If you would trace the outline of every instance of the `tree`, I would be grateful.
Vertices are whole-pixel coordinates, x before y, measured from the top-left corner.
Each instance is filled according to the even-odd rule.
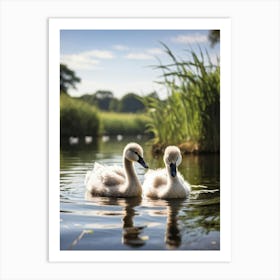
[[[90,104],[91,105],[96,105],[96,99],[94,95],[95,94],[85,94],[81,96],[78,98]]]
[[[129,93],[125,95],[124,95],[120,101],[120,111],[123,112],[134,112],[144,111],[145,107],[145,106],[141,100],[140,100],[139,96],[133,93]]]
[[[114,97],[112,92],[110,91],[102,90],[98,90],[94,95],[95,101],[98,108],[105,111],[109,111],[110,107],[110,103],[111,101]]]
[[[115,99],[112,92],[111,91],[103,90],[99,90],[92,94],[86,94],[81,96],[80,99],[88,103],[97,107],[101,110],[106,111],[112,110],[112,106],[111,104],[114,99]]]
[[[76,89],[76,83],[80,83],[81,81],[81,79],[80,78],[76,76],[75,72],[67,67],[68,66],[64,64],[60,64],[60,93],[65,92],[63,93],[68,93],[69,88],[73,88]]]
[[[109,109],[111,111],[118,112],[119,110],[120,102],[117,98],[113,98],[110,100]]]
[[[212,47],[213,47],[218,43],[220,42],[220,30],[210,30],[208,36],[208,38],[210,42]]]

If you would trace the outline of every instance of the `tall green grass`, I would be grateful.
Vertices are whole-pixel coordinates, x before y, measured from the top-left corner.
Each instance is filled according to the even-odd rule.
[[[171,60],[171,64],[165,65],[159,64],[156,68],[161,69],[163,73],[161,82],[167,89],[169,94],[167,100],[161,100],[151,97],[142,99],[147,108],[150,119],[147,129],[154,134],[153,144],[165,146],[171,144],[194,143],[200,151],[218,152],[220,147],[220,66],[212,63],[207,51],[204,55],[201,49],[198,55],[194,51],[190,51],[190,59],[186,60],[177,58],[167,46],[163,44],[165,51]]]
[[[126,135],[136,135],[141,134],[141,135],[145,134],[146,125],[149,121],[149,117],[143,114],[122,113],[106,112],[100,112],[100,116],[102,125],[101,132],[102,134],[111,135],[119,135],[117,134]]]
[[[100,126],[100,120],[98,112],[94,107],[82,101],[72,98],[65,94],[60,94],[60,134],[61,138],[64,138],[74,136],[78,136],[80,137],[89,135],[90,136],[95,136],[99,134]]]

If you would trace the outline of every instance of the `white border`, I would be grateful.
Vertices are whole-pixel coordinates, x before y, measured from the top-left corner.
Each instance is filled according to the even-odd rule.
[[[231,259],[231,201],[230,197],[231,187],[231,115],[231,74],[230,70],[231,58],[231,24],[230,19],[226,18],[213,19],[199,18],[110,18],[80,19],[65,19],[51,18],[49,21],[49,261],[86,262],[105,262],[119,261],[128,262],[151,262],[155,261],[159,262],[229,262]],[[147,29],[160,29],[164,30],[181,29],[221,29],[221,45],[220,49],[221,63],[221,159],[220,163],[221,167],[221,211],[220,218],[221,224],[220,247],[220,251],[102,251],[60,251],[59,241],[60,237],[59,198],[59,108],[59,68],[60,46],[60,29],[105,29],[117,30],[124,29],[128,30]]]

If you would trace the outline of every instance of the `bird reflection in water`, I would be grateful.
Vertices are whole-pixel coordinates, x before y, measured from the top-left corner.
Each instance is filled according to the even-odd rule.
[[[164,240],[165,238],[166,249],[175,249],[180,247],[182,238],[181,235],[181,231],[178,222],[178,218],[179,212],[182,207],[183,203],[186,199],[171,199],[167,200],[157,199],[148,199],[142,204],[153,209],[148,212],[152,216],[166,216],[166,224],[165,235]]]
[[[122,220],[122,243],[128,246],[133,247],[140,247],[144,245],[149,238],[146,236],[142,236],[143,230],[148,226],[144,225],[134,226],[134,216],[138,214],[135,208],[141,204],[142,198],[140,197],[123,198],[109,197],[99,197],[93,196],[87,191],[85,196],[86,200],[94,202],[100,205],[113,206],[122,206],[123,217]],[[109,211],[106,211],[107,216]]]
[[[178,248],[181,244],[181,232],[178,225],[178,214],[182,206],[184,199],[180,200],[176,199],[177,200],[170,200],[168,201],[167,210],[167,219],[166,226],[165,239],[166,247],[169,249],[173,249]]]
[[[146,228],[146,226],[134,226],[134,224],[133,219],[136,214],[137,216],[137,211],[135,209],[136,206],[140,205],[141,201],[141,197],[137,197],[133,198],[129,198],[125,199],[124,214],[124,216],[122,220],[123,222],[123,230],[122,241],[123,243],[132,247],[139,247],[144,245],[149,238],[147,237],[149,236],[141,236],[139,235],[143,233],[144,228]]]
[[[168,200],[154,199],[143,199],[140,197],[125,198],[105,197],[96,197],[87,192],[86,195],[86,200],[91,201],[100,205],[109,206],[122,206],[122,243],[133,248],[144,246],[149,239],[148,235],[143,235],[145,228],[150,225],[134,225],[134,217],[139,214],[135,208],[138,206],[151,207],[148,211],[151,216],[166,216],[165,244],[167,249],[175,249],[180,247],[182,238],[180,228],[178,224],[178,215],[185,199],[172,199]],[[100,215],[112,215],[112,213],[100,211]]]

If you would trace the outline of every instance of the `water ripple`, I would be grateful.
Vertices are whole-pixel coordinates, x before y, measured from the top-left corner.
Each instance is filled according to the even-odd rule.
[[[61,237],[60,242],[62,250],[132,250],[140,249],[151,250],[169,250],[173,249],[186,250],[218,250],[220,245],[220,196],[219,173],[216,169],[205,169],[206,162],[210,167],[216,163],[216,157],[198,158],[188,157],[184,158],[180,171],[192,184],[192,191],[187,199],[179,200],[154,200],[147,198],[124,198],[88,197],[85,191],[84,180],[86,172],[92,169],[95,158],[103,164],[114,165],[122,165],[122,160],[118,150],[114,153],[108,152],[91,153],[96,156],[92,159],[85,151],[76,149],[75,153],[61,151],[60,195],[61,221]],[[145,169],[135,164],[136,171],[141,182],[144,178]],[[161,165],[161,159],[150,159],[149,162],[152,167]],[[108,143],[102,143],[107,147]]]

